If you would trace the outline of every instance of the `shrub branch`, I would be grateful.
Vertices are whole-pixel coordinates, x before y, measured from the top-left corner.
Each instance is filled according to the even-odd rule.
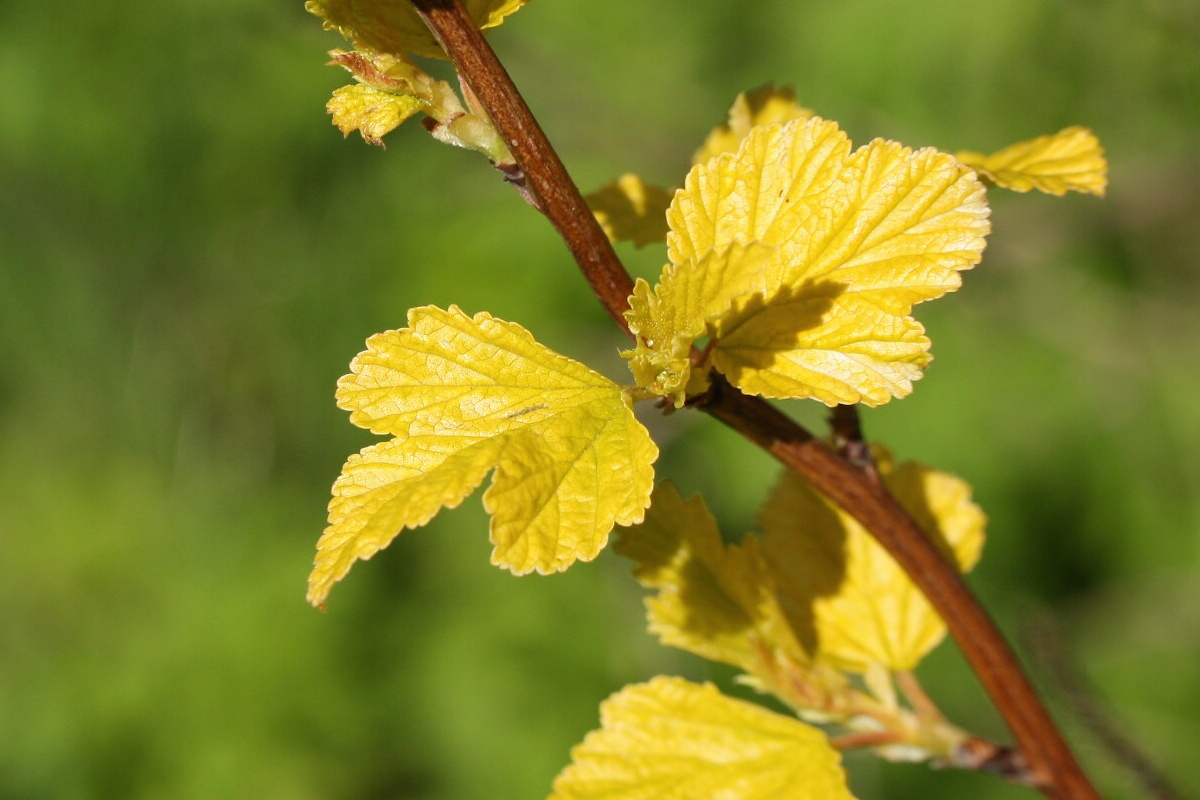
[[[1099,800],[1099,795],[1085,775],[1031,685],[1013,651],[954,566],[937,551],[915,523],[863,466],[852,464],[762,398],[746,396],[716,374],[710,392],[694,405],[725,423],[803,477],[861,523],[901,565],[936,608],[1001,715],[1007,723],[1028,766],[1028,773],[1018,777],[1054,800]],[[622,330],[630,333],[624,314],[634,284],[504,67],[458,0],[413,0],[414,6],[453,61],[465,83],[491,117],[522,171],[516,179],[564,240],[600,302]],[[842,411],[838,427],[853,430],[852,415]],[[849,442],[862,441],[857,433],[851,433]]]

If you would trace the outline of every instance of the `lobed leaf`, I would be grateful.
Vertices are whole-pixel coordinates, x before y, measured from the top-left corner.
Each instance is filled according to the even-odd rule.
[[[1059,196],[1072,191],[1104,196],[1107,185],[1107,163],[1096,135],[1087,128],[1074,126],[1053,134],[1018,143],[990,155],[967,151],[956,154],[960,161],[976,170],[992,184],[1019,192],[1035,190]]]
[[[538,344],[526,329],[483,313],[470,317],[454,306],[445,311],[431,306],[409,311],[409,328],[373,335],[338,385],[337,400],[355,425],[396,438],[351,456],[334,486],[328,525],[320,540],[307,596],[314,605],[322,605],[332,587],[358,559],[366,559],[390,543],[401,530],[425,525],[441,508],[457,506],[495,468],[493,482],[483,497],[491,516],[492,562],[516,573],[561,571],[577,560],[589,560],[601,551],[614,524],[640,522],[650,498],[657,448],[634,417],[628,396],[619,386],[591,370]]]
[[[734,153],[726,153],[693,168],[668,211],[668,264],[652,294],[645,286],[627,316],[638,343],[627,355],[640,385],[683,402],[678,390],[692,379],[687,373],[663,379],[661,374],[700,338],[710,336],[710,362],[742,390],[770,397],[813,397],[827,404],[862,402],[873,405],[907,394],[930,359],[923,328],[908,316],[913,305],[959,288],[960,272],[979,262],[988,228],[985,192],[972,172],[946,154],[930,149],[916,151],[879,139],[855,151],[835,123],[815,117],[755,128]]]
[[[875,663],[894,671],[910,671],[946,635],[944,622],[904,571],[859,523],[794,474],[785,472],[760,513],[760,524],[764,532],[763,547],[779,588],[781,603],[796,631],[816,662],[855,672],[865,672]],[[886,458],[879,461],[880,476],[889,490],[938,546],[966,572],[978,561],[984,540],[985,515],[970,499],[970,487],[958,478],[909,462],[893,469]]]
[[[851,797],[839,756],[821,730],[747,702],[725,697],[712,684],[695,684],[676,678],[658,677],[648,683],[627,687],[601,704],[601,728],[591,733],[572,750],[572,763],[556,779],[551,800],[689,800],[700,797],[730,800],[837,800]]]
[[[373,0],[366,2],[359,0],[307,0],[305,10],[323,19],[325,29],[336,30],[357,47],[394,55],[410,54],[445,59],[446,55],[415,11],[410,0]],[[529,0],[464,0],[464,5],[477,24],[484,29],[500,25],[506,17],[520,9]]]

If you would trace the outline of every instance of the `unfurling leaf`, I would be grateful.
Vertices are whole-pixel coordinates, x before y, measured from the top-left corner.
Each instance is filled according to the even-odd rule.
[[[372,336],[338,385],[337,400],[355,425],[396,438],[351,456],[333,487],[328,526],[320,540],[307,596],[314,605],[323,604],[333,584],[342,578],[356,560],[369,558],[405,529],[424,525],[443,507],[455,507],[496,468],[483,502],[491,515],[492,562],[516,573],[561,571],[577,560],[590,560],[601,551],[613,526],[641,521],[651,493],[657,448],[633,415],[629,397],[622,388],[584,366],[539,345],[525,329],[482,313],[470,317],[453,305],[447,311],[428,306],[409,311],[409,327]]]
[[[1074,126],[1053,134],[1018,143],[990,155],[967,151],[956,154],[960,161],[978,171],[983,178],[998,186],[1020,192],[1035,190],[1060,196],[1071,190],[1103,197],[1107,186],[1107,163],[1096,135],[1087,128]]]
[[[680,359],[698,339],[709,336],[708,363],[745,392],[775,398],[815,398],[829,405],[862,402],[872,406],[908,394],[930,359],[923,327],[909,316],[913,305],[959,288],[960,272],[979,262],[989,227],[985,191],[972,172],[947,154],[931,149],[913,150],[879,139],[851,153],[851,144],[835,123],[815,117],[753,129],[736,150],[694,167],[669,208],[668,263],[655,290],[638,285],[627,316],[638,345],[626,354],[639,384],[683,404],[682,388],[697,381]]]
[[[330,64],[345,67],[360,84],[336,90],[327,108],[336,126],[346,135],[357,128],[368,143],[383,146],[382,138],[411,115],[421,111],[430,118],[427,128],[435,138],[445,143],[481,152],[495,165],[514,163],[506,144],[487,115],[468,112],[449,83],[434,78],[405,57],[363,50],[349,51],[333,50]]]
[[[445,54],[414,9],[411,0],[373,0],[367,3],[360,0],[308,0],[305,5],[306,10],[322,19],[326,29],[336,30],[358,47],[399,56],[407,54],[446,59]],[[529,0],[465,0],[464,4],[475,22],[483,29],[497,26],[509,15],[520,9]]]
[[[813,116],[812,111],[799,105],[793,90],[787,87],[777,88],[770,83],[750,91],[739,94],[729,111],[727,122],[718,126],[710,133],[702,147],[697,150],[693,157],[693,164],[702,163],[725,152],[736,152],[741,142],[754,127],[775,123],[784,123]]]
[[[639,247],[664,240],[667,232],[665,212],[671,201],[671,192],[664,188],[645,183],[638,175],[628,173],[602,187],[584,198],[611,242],[630,241]]]
[[[648,683],[627,687],[601,704],[601,726],[572,750],[572,763],[556,778],[552,800],[693,800],[697,798],[722,798],[726,800],[847,800],[851,798],[839,755],[822,731],[797,720],[723,695],[712,684],[694,684],[677,678],[659,677]]]
[[[344,136],[357,129],[367,143],[383,147],[382,138],[415,113],[429,109],[432,101],[428,87],[431,80],[426,74],[406,59],[386,54],[372,54],[366,52],[330,51],[330,64],[345,67],[359,83],[336,89],[326,107],[334,122]]]
[[[760,514],[760,524],[764,532],[763,549],[774,573],[784,610],[816,661],[854,672],[865,672],[875,663],[894,671],[910,671],[945,636],[945,624],[903,570],[859,523],[794,474],[785,472]],[[984,538],[985,515],[970,499],[970,487],[958,478],[909,462],[893,469],[886,458],[879,459],[880,474],[885,485],[935,544],[964,571],[971,569],[979,558]]]

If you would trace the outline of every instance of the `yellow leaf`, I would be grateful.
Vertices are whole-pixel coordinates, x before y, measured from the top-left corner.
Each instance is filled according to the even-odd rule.
[[[749,292],[772,253],[771,247],[755,242],[748,246],[736,244],[717,250],[709,250],[696,264],[690,261],[678,266],[668,263],[658,286],[654,291],[643,279],[637,279],[626,317],[636,341],[635,349],[623,352],[639,385],[658,395],[672,398],[676,407],[683,406],[687,395],[704,389],[703,373],[694,374],[691,368],[690,349],[693,342],[705,333],[710,323],[727,311],[734,298],[750,296]]]
[[[727,547],[721,541],[716,522],[699,496],[684,500],[668,480],[657,487],[643,523],[620,531],[614,550],[638,563],[633,574],[643,586],[659,590],[657,595],[647,599],[651,631],[666,645],[682,648],[706,658],[738,666],[752,674],[760,672],[763,649],[799,665],[809,660],[796,640],[772,590],[773,581],[755,537],[747,535],[740,545]]]
[[[1034,189],[1058,196],[1074,191],[1103,196],[1107,185],[1107,163],[1097,137],[1087,128],[1074,126],[1053,134],[1015,144],[991,155],[967,151],[956,154],[959,160],[978,171],[984,178],[998,186],[1020,192],[1027,192]]]
[[[627,687],[601,704],[601,729],[592,732],[572,752],[572,763],[556,778],[551,800],[691,800],[698,798],[721,798],[725,800],[839,800],[851,798],[839,755],[822,731],[794,719],[721,694],[714,686],[694,684],[677,678],[659,677],[648,683]]]
[[[429,57],[447,58],[415,11],[410,0],[373,0],[367,3],[360,0],[308,0],[305,5],[306,10],[322,19],[326,29],[336,30],[358,47],[395,55],[410,54]],[[503,22],[504,18],[520,9],[529,0],[465,0],[465,5],[473,19],[483,28],[495,27]]]
[[[628,395],[617,385],[586,367],[539,345],[525,329],[482,313],[471,318],[453,305],[447,311],[430,306],[409,311],[409,327],[372,336],[338,385],[337,400],[355,425],[396,438],[351,456],[334,487],[329,517],[309,582],[309,601],[319,606],[356,560],[369,558],[405,529],[424,525],[443,507],[455,507],[495,468],[493,482],[483,498],[491,517],[492,561],[516,573],[561,571],[576,560],[590,560],[602,549],[613,526],[641,521],[651,492],[657,449],[633,414]]]
[[[769,397],[812,397],[829,405],[858,402],[875,405],[906,394],[929,360],[923,328],[909,316],[913,305],[959,288],[960,272],[979,262],[989,228],[985,191],[972,172],[948,155],[928,148],[916,151],[879,139],[852,153],[850,142],[835,124],[815,117],[753,129],[737,150],[694,167],[668,211],[668,264],[650,302],[648,286],[628,316],[633,330],[661,333],[652,343],[640,333],[629,357],[641,360],[634,373],[641,385],[686,385],[691,375],[676,376],[670,381],[653,381],[653,372],[675,362],[699,337],[710,336],[710,363],[744,391]]]
[[[363,84],[356,84],[336,89],[327,105],[327,110],[332,116],[334,125],[345,135],[357,129],[367,143],[383,147],[382,137],[396,128],[406,119],[421,110],[425,104],[418,98],[413,96],[382,91]]]
[[[710,133],[702,147],[694,153],[693,164],[699,164],[725,152],[735,152],[753,127],[811,117],[812,111],[799,105],[793,90],[787,87],[777,88],[770,83],[750,91],[739,94],[729,111],[727,122],[717,127]]]
[[[760,523],[764,532],[763,547],[772,568],[784,608],[802,642],[819,663],[864,673],[875,663],[895,671],[910,671],[945,635],[945,625],[916,585],[863,527],[791,472],[784,474],[761,512]],[[893,469],[885,457],[878,464],[885,485],[944,553],[966,571],[976,564],[983,544],[985,516],[970,499],[970,487],[958,478],[909,462]]]
[[[631,241],[638,247],[664,240],[667,230],[665,212],[671,201],[671,192],[663,188],[645,183],[639,176],[629,173],[605,185],[585,198],[589,207],[611,241]]]

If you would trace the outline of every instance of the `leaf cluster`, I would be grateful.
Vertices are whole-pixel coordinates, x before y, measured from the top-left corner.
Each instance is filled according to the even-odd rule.
[[[657,796],[695,796],[695,787],[737,798],[849,796],[835,745],[814,723],[838,727],[888,757],[960,760],[971,737],[942,718],[910,673],[945,634],[945,625],[923,594],[859,522],[791,472],[783,476],[760,513],[760,532],[727,546],[700,498],[684,500],[669,481],[653,489],[657,448],[632,411],[633,402],[651,400],[670,410],[702,401],[717,375],[747,395],[873,406],[906,396],[931,361],[930,342],[912,308],[959,289],[962,273],[980,262],[990,228],[986,187],[1103,193],[1106,166],[1094,135],[1079,127],[1018,144],[991,155],[944,152],[878,139],[856,149],[837,125],[800,106],[792,91],[767,86],[742,95],[696,153],[693,166],[674,192],[627,174],[589,197],[595,217],[612,240],[666,244],[667,262],[656,285],[637,280],[625,316],[635,344],[625,352],[634,383],[625,387],[543,346],[516,323],[432,306],[410,310],[407,327],[375,335],[338,384],[337,401],[356,425],[392,438],[349,457],[336,484],[309,585],[308,600],[319,607],[356,561],[369,558],[400,534],[459,504],[492,473],[483,501],[491,517],[492,562],[517,574],[558,571],[595,557],[620,525],[618,551],[636,561],[636,579],[656,593],[646,601],[650,628],[663,642],[739,668],[752,686],[776,696],[807,723],[722,696],[713,688],[666,677],[623,690],[603,705],[601,728],[582,743],[555,785],[555,798],[634,798],[657,786]],[[374,143],[418,110],[430,115],[437,138],[482,151],[501,168],[511,159],[494,127],[466,89],[463,104],[446,84],[430,79],[409,57],[441,55],[408,2],[311,1],[309,7],[359,48],[333,57],[360,81],[335,93],[329,107],[337,127]],[[874,468],[883,484],[949,562],[966,571],[980,558],[985,520],[964,481],[913,463],[893,467],[890,456],[877,449]],[[494,26],[523,4],[515,1],[469,3],[475,22]]]

